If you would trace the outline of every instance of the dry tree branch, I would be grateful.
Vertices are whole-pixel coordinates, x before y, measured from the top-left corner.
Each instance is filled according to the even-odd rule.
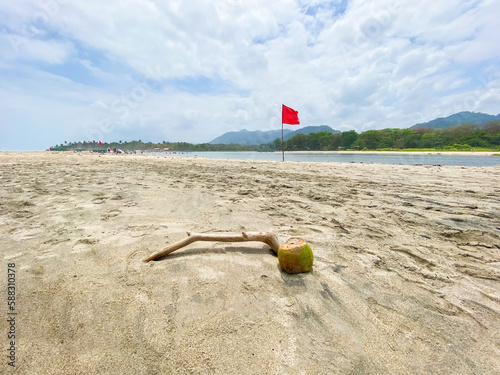
[[[280,246],[279,238],[272,232],[244,232],[240,234],[207,234],[193,233],[188,231],[187,234],[189,236],[168,246],[164,249],[149,256],[144,262],[148,262],[155,259],[162,257],[171,253],[194,242],[199,241],[235,242],[239,242],[256,241],[265,243],[270,246],[273,251],[277,254]]]

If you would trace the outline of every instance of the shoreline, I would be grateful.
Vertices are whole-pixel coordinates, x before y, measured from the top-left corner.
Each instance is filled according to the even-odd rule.
[[[303,153],[324,154],[383,154],[414,155],[442,155],[475,156],[500,156],[500,151],[434,151],[374,151],[367,150],[369,151],[285,151],[285,155],[288,153],[299,154]],[[275,151],[275,153],[281,153],[281,151]]]
[[[447,155],[454,156],[452,155],[465,156],[500,156],[500,151],[384,151],[368,150],[366,151],[285,151],[285,155],[290,154],[360,154],[358,155],[369,154],[406,155]],[[10,151],[0,150],[0,154],[41,154],[48,153],[53,154],[94,153],[91,151],[45,151],[47,150],[39,151]],[[260,153],[260,151],[175,151],[179,153],[183,152],[198,153],[246,153],[251,152]],[[281,151],[274,151],[269,152],[263,152],[266,153],[274,153],[281,154]],[[149,153],[147,154],[134,154],[137,155],[155,155],[155,153]],[[158,154],[163,154],[166,152],[163,151]],[[99,155],[108,155],[107,153]]]

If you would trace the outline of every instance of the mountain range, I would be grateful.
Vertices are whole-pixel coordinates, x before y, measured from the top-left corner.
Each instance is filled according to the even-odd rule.
[[[473,112],[463,111],[444,118],[437,118],[428,122],[424,123],[417,124],[410,127],[410,129],[413,129],[421,127],[427,127],[440,129],[444,129],[453,126],[465,124],[482,125],[495,120],[500,120],[500,114],[495,116],[479,112]]]
[[[428,122],[416,124],[409,128],[412,129],[423,127],[427,127],[439,129],[443,129],[458,125],[467,124],[482,125],[495,120],[500,120],[500,114],[496,115],[491,115],[479,112],[475,112],[463,111],[444,118],[437,118]],[[233,143],[247,145],[256,145],[272,143],[277,138],[281,139],[281,129],[266,131],[250,131],[243,129],[244,130],[228,132],[216,138],[209,142],[211,144],[229,144]],[[321,125],[319,126],[306,126],[294,131],[287,128],[284,129],[284,140],[288,140],[297,134],[306,134],[325,131],[332,133],[340,133],[340,131],[332,129],[329,125]]]
[[[249,131],[245,129],[239,131],[234,131],[225,133],[209,142],[211,144],[231,144],[231,143],[247,145],[256,145],[272,143],[277,138],[281,139],[282,132],[281,129],[266,131]],[[283,132],[285,141],[291,138],[297,134],[307,134],[326,131],[332,133],[340,133],[340,131],[332,129],[330,126],[324,125],[318,126],[306,126],[294,131],[287,128],[285,128]]]

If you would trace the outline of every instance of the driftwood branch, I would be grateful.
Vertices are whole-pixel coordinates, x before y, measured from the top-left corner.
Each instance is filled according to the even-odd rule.
[[[252,241],[263,242],[270,246],[273,251],[277,254],[280,246],[280,243],[276,235],[272,232],[244,232],[240,234],[204,234],[187,232],[188,237],[185,238],[168,246],[164,249],[149,256],[144,262],[148,262],[155,259],[162,257],[190,244],[197,241],[206,241],[229,242],[243,242]]]

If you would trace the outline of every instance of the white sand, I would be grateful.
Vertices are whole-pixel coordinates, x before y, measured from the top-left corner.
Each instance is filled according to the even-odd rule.
[[[58,153],[0,153],[0,158],[0,254],[2,273],[0,287],[6,291],[8,262],[16,262],[18,308],[16,365],[18,374],[460,374],[500,374],[500,167],[460,167],[202,160],[147,156]],[[156,262],[142,263],[142,258],[185,236],[185,231],[214,232],[264,231],[272,228],[283,241],[295,236],[310,243],[315,255],[314,272],[291,276],[280,271],[277,258],[262,243],[195,243]],[[6,296],[3,301],[1,331],[6,332]],[[7,336],[2,333],[1,349],[7,349]],[[0,368],[9,370],[4,356]]]

